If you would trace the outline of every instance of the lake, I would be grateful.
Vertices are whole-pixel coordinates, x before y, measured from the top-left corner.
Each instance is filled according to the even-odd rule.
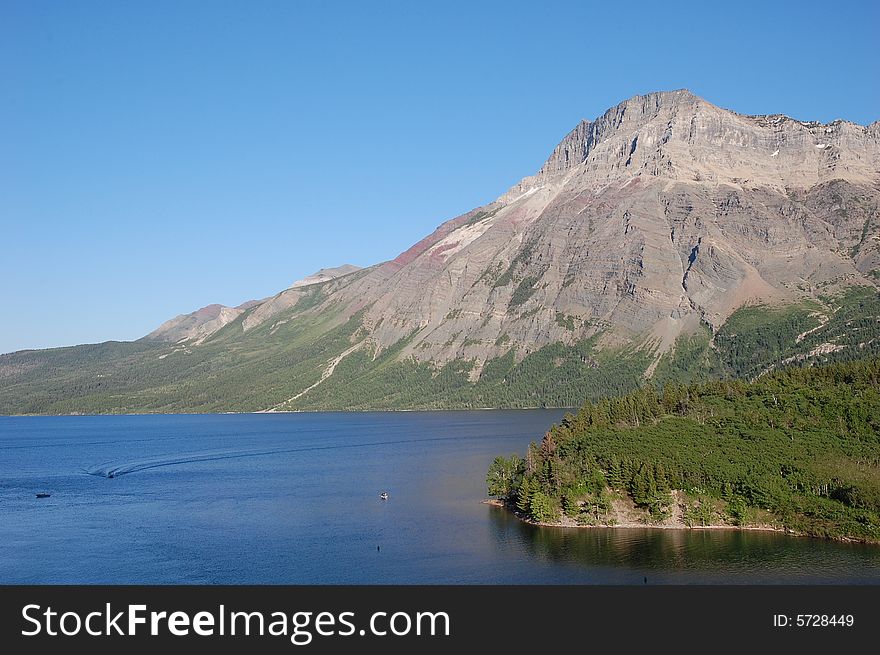
[[[496,454],[521,453],[563,415],[561,410],[37,417],[0,417],[0,583],[123,583],[414,584],[418,583],[531,584],[658,584],[773,583],[880,583],[880,548],[758,532],[681,530],[536,528],[521,522],[504,510],[484,504],[486,469]]]

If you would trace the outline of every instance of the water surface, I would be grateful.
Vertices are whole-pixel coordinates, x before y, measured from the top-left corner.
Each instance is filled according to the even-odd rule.
[[[0,417],[0,583],[479,583],[603,583],[618,584],[676,583],[880,583],[880,548],[768,533],[728,531],[536,528],[522,523],[503,510],[483,504],[485,472],[494,455],[521,452],[563,415],[559,410],[506,411],[65,417]],[[46,491],[52,497],[38,500],[34,494]]]

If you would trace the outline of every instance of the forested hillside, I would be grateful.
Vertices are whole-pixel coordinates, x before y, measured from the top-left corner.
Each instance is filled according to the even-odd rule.
[[[809,368],[786,368],[751,382],[733,379],[690,385],[671,383],[659,389],[649,386],[624,396],[588,403],[549,431],[540,444],[532,443],[525,456],[497,457],[488,471],[488,493],[503,498],[525,516],[539,522],[557,522],[564,515],[582,524],[604,524],[615,495],[624,496],[645,511],[646,521],[663,521],[675,503],[671,491],[684,500],[685,521],[691,525],[772,523],[801,534],[880,542],[880,358]]]

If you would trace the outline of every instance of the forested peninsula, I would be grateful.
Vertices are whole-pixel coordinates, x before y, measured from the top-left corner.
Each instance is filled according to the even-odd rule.
[[[731,379],[688,385],[671,383],[662,387],[648,386],[623,396],[586,403],[575,415],[570,414],[546,433],[540,444],[532,442],[525,455],[497,456],[487,474],[488,492],[525,520],[544,525],[596,526],[635,525],[666,527],[730,527],[775,529],[808,536],[880,543],[880,357],[865,360],[817,367],[786,368],[750,381]]]

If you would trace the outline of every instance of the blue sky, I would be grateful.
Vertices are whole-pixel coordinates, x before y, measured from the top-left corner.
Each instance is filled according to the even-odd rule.
[[[574,125],[637,93],[686,87],[715,104],[745,113],[785,113],[808,121],[844,118],[864,124],[880,119],[880,3],[534,2],[226,2],[218,1],[82,2],[3,0],[0,13],[0,351],[140,337],[166,319],[213,302],[233,305],[274,293],[319,268],[348,262],[367,265],[392,258],[445,220],[495,198],[522,177],[535,172],[552,148]]]

